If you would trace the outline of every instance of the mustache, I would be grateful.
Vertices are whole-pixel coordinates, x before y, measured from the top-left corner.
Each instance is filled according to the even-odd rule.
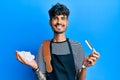
[[[58,23],[56,24],[55,25],[55,26],[59,25],[64,26],[64,24],[60,24]]]

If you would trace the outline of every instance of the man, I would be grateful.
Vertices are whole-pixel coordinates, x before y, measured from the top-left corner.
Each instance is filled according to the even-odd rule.
[[[30,61],[30,62],[26,60],[19,55],[17,51],[16,50],[17,59],[21,62],[32,67],[37,75],[38,79],[41,80],[75,80],[84,80],[86,75],[86,71],[87,67],[94,65],[97,59],[100,56],[98,52],[93,52],[88,56],[85,57],[84,51],[80,43],[77,42],[66,38],[65,33],[66,29],[68,25],[68,19],[69,13],[70,13],[68,8],[65,5],[57,3],[57,4],[52,7],[49,11],[50,20],[49,23],[54,33],[54,36],[50,43],[50,53],[52,60],[51,59],[52,70],[53,68],[52,72],[47,72],[45,67],[46,65],[43,58],[42,48],[39,49],[39,52],[37,56],[36,61],[34,60]]]

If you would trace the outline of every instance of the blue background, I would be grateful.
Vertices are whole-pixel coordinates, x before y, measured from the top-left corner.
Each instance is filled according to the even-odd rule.
[[[88,55],[92,52],[91,51],[88,47],[84,41],[85,39],[89,39],[90,41],[98,52],[100,52],[101,56],[93,67],[88,68],[87,73],[86,80],[120,80],[119,74],[120,68],[119,70],[120,64],[119,60],[120,58],[119,48],[120,42],[119,44],[120,38],[120,7],[120,0],[0,0],[0,80],[37,80],[35,75],[30,67],[22,64],[16,60],[15,56],[15,52],[16,50],[20,50],[31,51],[35,56],[37,53],[38,49],[44,39],[50,39],[54,36],[53,35],[52,31],[48,23],[49,21],[48,11],[51,7],[53,5],[57,3],[57,2],[64,3],[70,10],[71,11],[69,19],[69,25],[66,34],[68,38],[81,42],[87,55]]]

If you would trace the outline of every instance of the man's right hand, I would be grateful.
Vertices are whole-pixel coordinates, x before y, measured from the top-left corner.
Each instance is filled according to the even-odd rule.
[[[36,61],[34,59],[30,61],[27,60],[21,56],[18,52],[17,50],[16,52],[16,56],[17,60],[26,65],[30,66],[35,69],[39,66],[37,64]]]

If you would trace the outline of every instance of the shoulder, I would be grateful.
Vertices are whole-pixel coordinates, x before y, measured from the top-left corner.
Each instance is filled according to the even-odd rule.
[[[75,40],[73,40],[69,39],[70,42],[73,47],[74,45],[77,46],[82,47],[81,43]]]

